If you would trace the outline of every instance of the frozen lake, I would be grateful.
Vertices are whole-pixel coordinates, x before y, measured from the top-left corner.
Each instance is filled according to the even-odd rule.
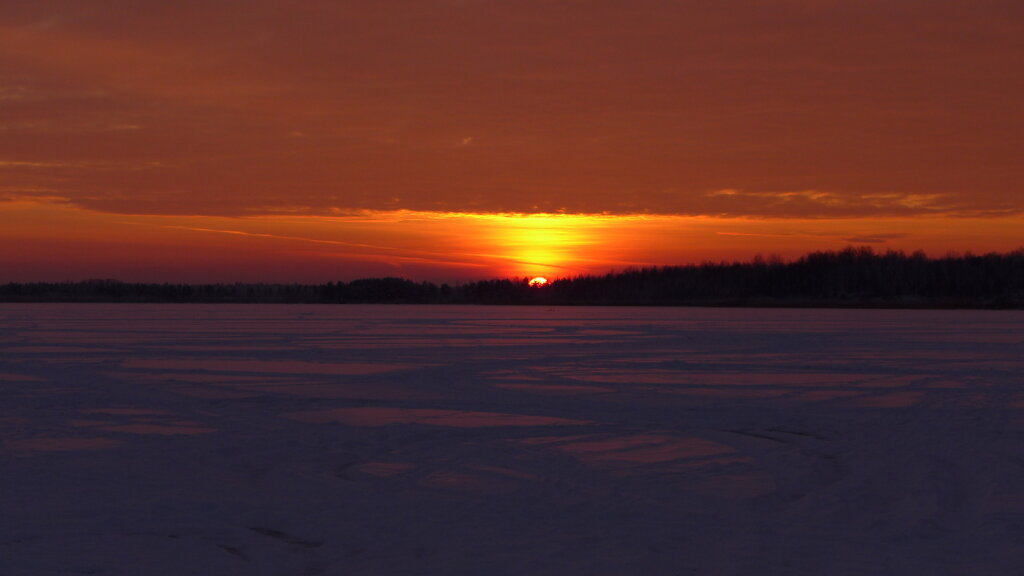
[[[405,574],[596,575],[869,575],[1020,574],[1024,561],[1024,312],[615,308],[0,304],[0,575],[378,575]]]

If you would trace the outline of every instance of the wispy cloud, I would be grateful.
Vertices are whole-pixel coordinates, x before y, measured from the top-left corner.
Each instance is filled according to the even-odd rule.
[[[0,160],[0,169],[7,168],[33,168],[37,169],[56,168],[78,168],[83,166],[83,163],[71,162],[48,162],[28,161],[6,160]]]
[[[968,215],[977,216],[976,207],[957,195],[946,193],[856,193],[812,190],[800,191],[748,191],[732,189],[724,189],[706,193],[704,204],[692,206],[696,211],[721,217],[759,215],[766,218],[832,218],[929,215]],[[1007,211],[996,211],[992,214],[1006,215]],[[1014,211],[1024,211],[1022,205]]]
[[[738,232],[729,232],[719,231],[714,234],[721,236],[753,237],[778,238],[785,238],[793,236],[792,234],[770,234],[760,233]]]
[[[365,248],[377,250],[393,250],[396,248],[391,247],[324,239],[255,232],[229,229],[219,229],[188,226],[164,225],[163,228],[232,235],[293,241],[359,248]]]
[[[891,240],[906,238],[910,235],[903,233],[885,233],[881,234],[859,235],[846,238],[846,242],[862,244],[864,243],[875,244],[885,243]]]

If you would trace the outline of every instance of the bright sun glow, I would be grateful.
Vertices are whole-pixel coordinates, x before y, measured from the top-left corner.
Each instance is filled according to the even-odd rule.
[[[540,287],[544,286],[548,284],[548,280],[544,277],[539,276],[532,278],[529,282],[530,287]]]
[[[543,214],[520,215],[512,214],[486,215],[489,230],[483,235],[488,238],[490,251],[502,260],[502,275],[513,277],[565,274],[566,270],[572,271],[584,251],[599,241],[593,229],[600,226],[601,218],[579,215]],[[475,216],[473,220],[482,221],[480,216]]]
[[[0,201],[0,268],[4,281],[65,280],[69,277],[109,277],[132,281],[262,282],[272,269],[275,280],[314,283],[391,276],[450,283],[499,278],[549,278],[569,278],[583,274],[599,275],[626,268],[752,258],[752,245],[760,252],[794,258],[812,250],[841,248],[847,239],[865,235],[864,221],[858,218],[818,220],[715,218],[666,215],[495,214],[398,211],[361,211],[331,215],[255,215],[246,217],[111,214],[79,207],[60,198],[24,198]],[[872,221],[881,229],[901,230],[906,236],[888,240],[886,247],[910,252],[919,248],[935,256],[967,247],[975,251],[1003,251],[1019,245],[1024,218],[1018,215],[996,218],[900,217]],[[178,258],[182,251],[193,255],[186,264]],[[149,268],[144,263],[158,261],[166,264]]]

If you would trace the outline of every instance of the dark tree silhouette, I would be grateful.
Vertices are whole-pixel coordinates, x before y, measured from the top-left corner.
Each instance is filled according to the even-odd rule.
[[[483,280],[454,286],[396,278],[376,278],[316,285],[288,284],[203,284],[199,285],[127,283],[108,279],[53,283],[11,283],[0,286],[0,302],[154,302],[355,303],[459,303],[490,304],[601,305],[790,306],[1023,308],[1024,308],[1024,249],[1004,254],[953,254],[933,259],[918,251],[910,255],[897,251],[878,253],[867,247],[852,247],[839,251],[814,252],[789,263],[777,257],[756,257],[748,263],[707,262],[697,265],[641,268],[603,275],[557,279],[544,286],[530,286],[528,278]]]

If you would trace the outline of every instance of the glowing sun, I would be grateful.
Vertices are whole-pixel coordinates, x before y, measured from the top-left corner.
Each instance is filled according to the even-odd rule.
[[[529,282],[529,286],[534,287],[542,287],[548,284],[548,280],[544,277],[539,276],[532,278]]]

